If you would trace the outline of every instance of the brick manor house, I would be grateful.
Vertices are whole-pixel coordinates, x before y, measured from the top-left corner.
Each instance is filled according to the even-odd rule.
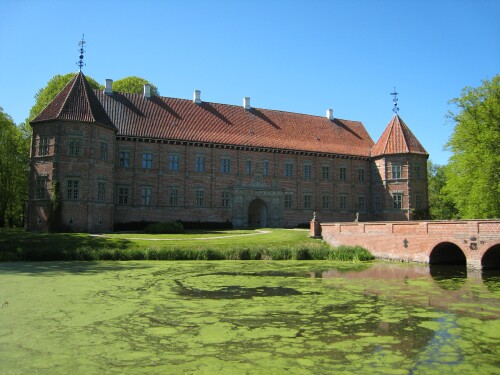
[[[373,141],[361,122],[334,118],[332,109],[324,117],[250,107],[250,98],[244,98],[242,106],[203,102],[197,89],[192,100],[152,96],[150,85],[145,85],[143,94],[114,93],[111,80],[107,80],[104,91],[92,89],[83,73],[79,72],[42,112],[31,122],[32,134],[27,230],[48,231],[48,221],[53,211],[51,201],[53,186],[59,186],[60,206],[60,220],[75,231],[91,232],[112,231],[116,223],[170,221],[230,222],[235,227],[289,227],[308,222],[315,211],[321,221],[383,220],[407,220],[428,209],[427,176],[427,152],[397,114],[392,118],[377,143]]]

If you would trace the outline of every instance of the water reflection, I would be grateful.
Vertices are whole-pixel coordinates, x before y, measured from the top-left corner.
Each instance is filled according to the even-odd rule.
[[[460,289],[466,281],[467,277],[467,269],[466,265],[440,265],[430,264],[429,267],[430,274],[434,280],[437,285],[441,288],[447,290],[451,290],[455,291]]]

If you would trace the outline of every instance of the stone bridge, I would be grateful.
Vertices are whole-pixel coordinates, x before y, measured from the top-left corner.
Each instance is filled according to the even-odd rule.
[[[358,222],[320,223],[314,219],[311,223],[311,237],[321,237],[332,246],[347,245],[354,246],[358,245],[370,250],[375,257],[385,259],[426,263],[433,264],[462,264],[472,268],[493,269],[500,269],[500,220],[437,221],[379,222]]]

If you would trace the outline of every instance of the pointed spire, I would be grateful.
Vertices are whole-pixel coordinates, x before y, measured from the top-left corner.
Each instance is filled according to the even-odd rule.
[[[371,153],[372,157],[391,154],[407,154],[407,153],[428,155],[427,151],[426,151],[415,136],[401,118],[396,114],[389,123],[380,138],[372,149]]]

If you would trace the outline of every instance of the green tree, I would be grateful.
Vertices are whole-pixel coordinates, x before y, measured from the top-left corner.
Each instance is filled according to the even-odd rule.
[[[432,163],[432,161],[428,161],[428,183],[429,205],[429,214],[431,219],[436,220],[455,219],[458,214],[453,202],[444,189],[446,182],[446,166],[442,166],[437,164]]]
[[[499,150],[500,140],[500,75],[496,75],[492,80],[485,80],[481,86],[477,88],[466,87],[462,91],[462,95],[450,101],[457,106],[457,112],[449,112],[448,116],[455,124],[454,130],[446,146],[453,153],[445,170],[446,178],[445,192],[449,195],[457,210],[460,218],[500,218],[500,154]]]
[[[113,82],[113,91],[131,93],[136,93],[140,94],[143,93],[143,89],[145,84],[151,84],[151,94],[156,96],[160,94],[159,93],[157,87],[146,80],[142,78],[134,76],[130,76]]]
[[[27,199],[28,183],[29,149],[29,134],[21,127],[17,126],[9,115],[7,115],[0,106],[0,227],[4,226],[9,223],[10,226],[17,225],[22,225],[24,218],[24,203]]]

